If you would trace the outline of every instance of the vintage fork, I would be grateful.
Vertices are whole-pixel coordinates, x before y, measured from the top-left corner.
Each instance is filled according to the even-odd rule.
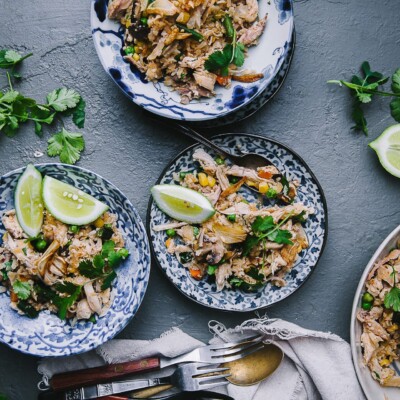
[[[237,360],[251,354],[256,351],[260,350],[263,346],[262,342],[263,336],[258,335],[244,338],[239,342],[234,342],[203,346],[193,350],[183,355],[173,358],[157,357],[115,364],[58,374],[53,376],[50,382],[50,387],[55,390],[63,390],[118,379],[133,374],[152,371],[164,368],[173,365],[190,362],[199,362],[211,364],[219,364]]]
[[[64,400],[81,400],[94,399],[100,397],[121,393],[128,392],[139,389],[161,385],[171,385],[184,391],[196,391],[209,389],[230,383],[224,378],[231,375],[227,372],[229,368],[216,367],[213,365],[205,365],[202,363],[191,363],[185,364],[178,367],[173,374],[166,377],[120,381],[89,386],[70,390],[64,393]]]

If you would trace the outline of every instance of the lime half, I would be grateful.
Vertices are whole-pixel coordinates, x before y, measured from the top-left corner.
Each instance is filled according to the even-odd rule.
[[[400,178],[400,124],[396,124],[388,128],[374,141],[368,144],[370,147],[375,150],[383,167],[387,170],[386,171],[395,176]]]
[[[101,202],[90,195],[78,189],[71,185],[67,184],[49,176],[45,176],[43,183],[43,201],[48,211],[58,220],[67,224],[74,225],[83,225],[91,223],[99,217],[108,209],[107,205]]]
[[[215,211],[209,200],[203,195],[193,190],[177,185],[162,184],[164,185],[155,185],[151,190],[152,195],[158,207],[169,216],[179,221],[197,224],[205,221],[214,215]]]
[[[17,219],[23,230],[29,237],[35,237],[39,234],[43,221],[43,205],[41,192],[42,186],[42,177],[40,172],[31,164],[29,164],[19,179],[15,191],[14,200]]]

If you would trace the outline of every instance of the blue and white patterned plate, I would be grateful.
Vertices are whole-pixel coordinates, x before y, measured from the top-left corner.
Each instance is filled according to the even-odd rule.
[[[79,167],[60,164],[40,164],[36,166],[42,173],[56,178],[72,185],[94,196],[108,205],[111,212],[118,216],[118,227],[122,231],[130,256],[122,263],[117,272],[118,277],[112,284],[114,299],[109,311],[95,323],[80,321],[74,327],[67,321],[60,320],[57,316],[46,311],[41,312],[36,319],[30,319],[26,316],[22,316],[10,308],[9,292],[0,294],[0,341],[21,352],[39,356],[63,356],[85,352],[93,349],[112,338],[124,328],[137,311],[143,299],[148,283],[150,271],[150,250],[146,233],[144,226],[138,214],[128,199],[112,184],[97,174]],[[23,170],[22,168],[0,177],[0,216],[7,210],[14,208],[13,195],[17,181]],[[5,233],[4,227],[0,221],[0,238]]]
[[[327,212],[326,201],[321,186],[308,166],[297,154],[284,145],[270,139],[260,136],[245,134],[228,134],[215,136],[212,140],[224,149],[238,154],[247,152],[261,154],[269,159],[291,179],[298,179],[301,184],[296,201],[301,201],[306,205],[314,208],[315,212],[304,225],[310,246],[300,254],[299,258],[292,270],[285,277],[287,285],[281,288],[268,284],[255,293],[249,293],[238,290],[225,289],[217,293],[215,284],[211,284],[206,280],[199,282],[191,278],[189,271],[179,263],[175,256],[167,253],[165,245],[166,236],[165,232],[154,232],[151,227],[172,221],[155,204],[151,198],[149,204],[147,226],[153,253],[159,265],[170,281],[185,295],[191,299],[205,306],[221,310],[247,312],[270,306],[286,298],[301,286],[313,271],[323,251],[327,233]],[[177,172],[191,170],[195,168],[192,158],[193,151],[200,146],[195,145],[186,149],[175,158],[167,167],[157,183],[169,184],[174,183],[173,174]],[[241,190],[248,201],[256,201],[256,194],[243,186]]]
[[[260,93],[264,91],[280,70],[285,58],[286,50],[291,40],[294,26],[292,0],[260,0],[259,4],[261,17],[268,13],[266,29],[257,46],[250,48],[248,57],[244,66],[263,73],[265,78],[254,83],[244,84],[236,82],[228,89],[220,87],[216,89],[216,96],[212,98],[193,101],[187,105],[182,105],[178,94],[169,90],[162,82],[152,83],[147,82],[140,73],[122,58],[123,30],[118,23],[107,18],[107,9],[109,0],[92,0],[91,13],[91,26],[93,38],[98,55],[104,68],[123,91],[129,97],[137,104],[147,110],[167,118],[191,121],[199,121],[212,120],[236,111],[250,102]]]

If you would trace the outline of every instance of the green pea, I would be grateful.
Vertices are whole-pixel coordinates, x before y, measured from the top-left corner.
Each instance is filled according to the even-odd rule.
[[[236,183],[240,180],[239,177],[233,176],[232,175],[229,179],[229,181],[231,184],[235,184]]]
[[[372,306],[372,303],[370,302],[364,302],[363,300],[362,305],[362,307],[363,309],[368,311],[371,310]]]
[[[143,25],[147,25],[148,23],[148,19],[147,17],[144,17],[140,18],[140,20]]]
[[[132,46],[127,46],[124,51],[125,51],[125,54],[128,55],[135,53],[134,47]]]
[[[125,259],[125,258],[129,256],[129,251],[125,248],[123,248],[119,250],[118,253],[121,257]]]
[[[221,165],[225,164],[225,163],[224,159],[220,157],[216,157],[215,159],[215,163],[216,161],[217,165]]]
[[[236,220],[236,214],[229,214],[231,215],[227,215],[227,219],[231,222],[235,222]]]
[[[71,225],[69,230],[74,234],[77,234],[79,231],[79,227],[76,225]]]
[[[365,302],[368,303],[372,303],[374,301],[374,297],[368,292],[365,292],[362,299],[364,303]]]
[[[218,266],[216,265],[208,265],[207,270],[207,274],[210,275],[214,275],[216,270],[217,270]]]
[[[179,173],[179,177],[182,181],[185,177],[185,176],[190,172],[181,172]]]
[[[167,236],[171,238],[175,236],[176,235],[176,231],[173,229],[168,229],[166,232]]]
[[[48,244],[47,243],[44,239],[39,239],[33,242],[34,247],[37,251],[42,252],[46,249]]]
[[[271,188],[266,192],[266,196],[269,198],[275,198],[277,195],[278,194],[276,190]]]

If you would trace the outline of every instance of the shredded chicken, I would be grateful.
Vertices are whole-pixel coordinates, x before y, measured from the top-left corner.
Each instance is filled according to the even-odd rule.
[[[400,288],[399,282],[400,274],[400,249],[394,249],[384,258],[373,267],[367,278],[365,285],[366,290],[363,296],[363,307],[357,312],[357,318],[362,325],[361,345],[363,350],[363,360],[370,370],[372,377],[384,386],[389,386],[400,387],[400,377],[396,375],[395,369],[390,365],[395,361],[399,359],[398,348],[400,344],[400,328],[399,313],[394,311],[386,306],[391,306],[391,301],[385,302],[386,298],[394,287]]]
[[[294,267],[300,253],[309,246],[307,235],[301,225],[314,210],[301,203],[295,203],[284,206],[276,204],[272,206],[265,207],[254,202],[249,203],[244,200],[241,194],[245,180],[250,179],[256,183],[267,183],[272,188],[276,188],[276,196],[281,195],[277,190],[282,190],[281,175],[274,166],[261,167],[256,171],[233,165],[228,166],[221,158],[217,163],[213,157],[202,149],[197,149],[193,154],[193,160],[200,164],[200,170],[174,175],[181,185],[201,193],[209,199],[215,207],[216,213],[206,221],[196,226],[190,224],[173,221],[152,228],[157,232],[174,228],[174,238],[169,238],[165,241],[168,254],[175,254],[180,263],[190,270],[190,274],[194,279],[199,280],[207,276],[216,282],[217,291],[237,287],[247,290],[256,290],[268,282],[277,286],[285,286],[285,275]],[[256,237],[259,232],[254,227],[256,222],[266,226],[264,236]],[[279,235],[286,235],[287,239],[277,239],[274,233],[279,231]],[[231,183],[229,177],[242,178],[235,183]],[[298,186],[291,182],[287,182],[287,189]]]

